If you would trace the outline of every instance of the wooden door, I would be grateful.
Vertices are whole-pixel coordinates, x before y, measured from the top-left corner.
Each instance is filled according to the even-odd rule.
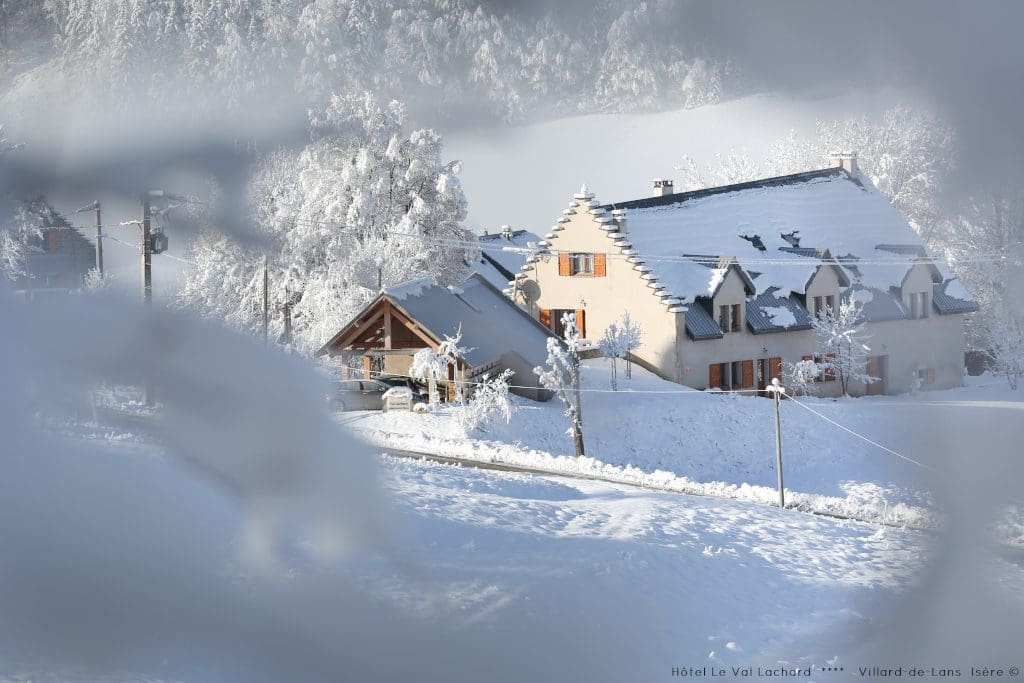
[[[867,374],[874,377],[878,377],[878,380],[867,385],[867,395],[880,395],[885,393],[885,369],[887,356],[873,356],[868,358],[867,369]]]
[[[761,358],[757,362],[757,388],[759,392],[764,392],[767,386],[768,366],[768,359]]]

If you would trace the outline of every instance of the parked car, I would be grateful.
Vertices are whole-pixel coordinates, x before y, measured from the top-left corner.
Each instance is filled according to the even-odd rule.
[[[381,410],[383,406],[383,394],[392,387],[384,382],[376,380],[344,380],[333,383],[331,392],[327,397],[328,402],[331,407],[338,410]]]
[[[415,402],[428,401],[429,393],[427,386],[417,381],[405,376],[389,375],[382,375],[377,378],[377,380],[388,384],[393,387],[406,387],[413,391]]]

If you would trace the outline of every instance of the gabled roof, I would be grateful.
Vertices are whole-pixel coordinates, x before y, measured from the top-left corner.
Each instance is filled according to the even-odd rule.
[[[675,297],[686,302],[704,294],[700,282],[694,282],[691,266],[681,262],[684,254],[732,254],[740,267],[753,275],[758,292],[775,286],[783,298],[792,293],[803,294],[808,282],[823,264],[836,268],[836,258],[847,257],[855,260],[855,267],[838,269],[841,282],[884,288],[897,284],[925,250],[908,222],[869,182],[838,167],[718,187],[603,205],[599,210],[626,210],[626,236],[635,253],[648,256],[651,273]],[[895,245],[907,249],[882,250]]]
[[[322,356],[339,339],[368,311],[386,299],[402,313],[418,323],[432,337],[440,342],[446,335],[453,336],[461,327],[462,335],[461,346],[471,349],[465,354],[465,360],[474,367],[496,360],[509,351],[514,351],[528,363],[541,366],[547,357],[546,344],[552,333],[506,297],[477,272],[458,286],[448,287],[438,285],[428,278],[411,281],[386,289],[357,316],[316,353]]]
[[[812,320],[806,309],[790,297],[782,297],[776,296],[779,290],[773,287],[766,292],[748,299],[746,303],[746,318],[747,326],[753,334],[758,334],[810,329]]]

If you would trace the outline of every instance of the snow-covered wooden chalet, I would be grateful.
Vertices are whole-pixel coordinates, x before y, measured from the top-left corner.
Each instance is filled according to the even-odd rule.
[[[761,389],[782,371],[783,363],[813,358],[818,347],[811,324],[813,315],[850,297],[862,302],[866,333],[871,336],[867,371],[880,381],[851,386],[851,393],[900,393],[915,387],[940,388],[961,385],[964,373],[964,317],[978,307],[945,266],[932,258],[910,225],[857,168],[855,155],[844,155],[837,167],[676,194],[669,180],[655,180],[653,196],[610,204],[600,202],[584,185],[504,291],[555,333],[564,312],[575,311],[584,337],[594,341],[626,310],[643,328],[643,340],[634,360],[665,378],[696,388]],[[828,374],[820,378],[822,394],[839,393],[838,383]]]
[[[317,355],[340,356],[348,367],[357,359],[364,377],[387,375],[407,376],[416,352],[427,347],[437,351],[445,338],[462,331],[460,346],[468,348],[461,363],[450,365],[446,393],[453,396],[455,383],[477,381],[485,374],[496,375],[506,369],[513,370],[511,392],[535,400],[548,401],[552,395],[540,385],[532,368],[545,364],[546,344],[552,333],[506,297],[481,274],[475,273],[458,286],[447,287],[436,284],[429,278],[412,281],[384,290],[318,351]]]

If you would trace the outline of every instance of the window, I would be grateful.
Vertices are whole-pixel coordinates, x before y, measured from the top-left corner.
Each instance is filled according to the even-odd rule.
[[[813,315],[818,318],[825,317],[830,311],[834,311],[835,298],[834,295],[829,295],[825,296],[817,296],[813,298]]]
[[[741,328],[741,304],[735,304],[733,305],[723,305],[719,306],[719,326],[724,333],[735,332],[739,332]]]
[[[913,319],[925,318],[929,317],[929,308],[930,302],[927,292],[920,292],[916,293],[912,293],[908,296],[907,307],[910,313],[910,317]]]
[[[559,276],[591,276],[602,277],[606,276],[606,255],[590,253],[573,253],[569,254],[560,254],[559,259]]]
[[[935,368],[925,368],[916,370],[916,378],[919,384],[923,386],[926,385],[931,385],[935,383]]]

